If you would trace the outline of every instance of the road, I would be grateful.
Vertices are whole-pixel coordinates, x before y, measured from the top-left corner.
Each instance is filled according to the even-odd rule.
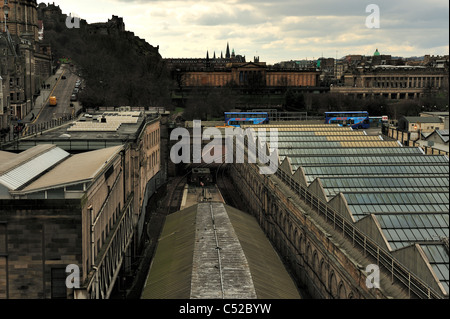
[[[31,119],[31,124],[38,124],[51,121],[53,119],[73,115],[75,109],[78,105],[78,102],[72,102],[74,107],[69,106],[71,102],[70,99],[76,82],[79,78],[76,74],[72,73],[68,65],[63,65],[55,75],[55,79],[51,79],[55,86],[51,85],[49,90],[45,89],[42,90],[40,99],[36,100],[36,104],[33,110],[35,117]],[[56,96],[57,100],[57,106],[53,107],[49,106],[49,96]]]

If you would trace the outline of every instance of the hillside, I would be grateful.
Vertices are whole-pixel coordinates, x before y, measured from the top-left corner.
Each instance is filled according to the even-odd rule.
[[[116,16],[104,23],[89,24],[82,20],[79,28],[67,28],[66,23],[67,15],[62,13],[59,7],[51,4],[47,5],[41,3],[38,7],[38,19],[43,20],[44,28],[44,41],[51,43],[55,66],[61,58],[69,58],[86,81],[86,89],[81,92],[79,99],[86,107],[131,105],[129,106],[165,106],[170,105],[170,93],[171,81],[157,48],[153,46],[126,30],[122,19]]]

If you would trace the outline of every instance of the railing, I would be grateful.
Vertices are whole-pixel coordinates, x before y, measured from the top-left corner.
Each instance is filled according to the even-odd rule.
[[[121,267],[126,250],[132,239],[134,226],[133,219],[133,213],[131,207],[133,197],[131,194],[123,210],[120,218],[112,232],[110,239],[101,250],[99,254],[100,258],[96,261],[95,265],[88,275],[85,285],[78,292],[79,297],[89,299],[108,299],[110,295]]]
[[[335,230],[341,230],[343,236],[351,240],[354,247],[362,250],[365,256],[369,257],[376,261],[377,265],[384,268],[391,276],[392,284],[396,279],[405,286],[408,290],[409,295],[413,294],[420,298],[435,299],[442,299],[441,295],[432,289],[429,285],[412,273],[385,250],[359,230],[350,222],[346,220],[342,215],[332,208],[326,203],[312,194],[302,185],[295,181],[279,168],[276,175],[279,178],[305,201],[314,210],[329,223],[332,224]]]
[[[55,119],[49,121],[35,124],[28,124],[20,131],[15,131],[15,128],[4,134],[0,138],[0,149],[3,149],[4,146],[9,146],[12,144],[17,143],[22,139],[27,137],[36,136],[46,131],[63,125],[74,120],[77,115],[65,115]]]

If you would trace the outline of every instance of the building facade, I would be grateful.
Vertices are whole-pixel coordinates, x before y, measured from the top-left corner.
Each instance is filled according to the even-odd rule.
[[[235,86],[239,87],[255,85],[259,85],[265,87],[316,87],[318,84],[318,72],[310,70],[291,70],[269,69],[264,62],[248,62],[246,63],[231,63],[226,65],[226,68],[218,70],[210,69],[186,71],[181,71],[181,85],[184,87],[214,87]]]
[[[439,91],[448,89],[448,70],[441,68],[432,68],[421,66],[399,66],[383,65],[374,67],[359,67],[356,69],[346,71],[343,77],[343,86],[333,86],[330,91],[333,93],[341,93],[359,98],[371,98],[379,96],[391,99],[413,99],[421,97],[428,93],[435,93]]]
[[[3,106],[0,112],[0,129],[3,133],[10,128],[11,118],[20,120],[26,116],[31,110],[35,99],[40,90],[42,84],[52,73],[51,50],[49,45],[44,43],[43,36],[43,28],[37,16],[37,2],[34,0],[5,0],[3,4],[0,8],[1,34],[0,48]]]
[[[81,145],[73,155],[63,149],[65,142],[57,138],[53,144],[40,143],[20,153],[0,152],[0,254],[0,298],[31,298],[35,299],[66,298],[109,298],[117,288],[132,276],[131,269],[138,259],[138,249],[144,235],[145,216],[148,201],[160,183],[160,118],[114,113],[114,120],[123,120],[114,134],[109,131],[108,135],[119,135],[128,141],[111,139],[102,145],[96,144],[95,137],[110,129],[113,121],[106,115],[106,122],[91,123],[90,128],[83,126],[66,132],[76,138],[77,134],[86,137],[96,149],[85,151]],[[71,273],[66,271],[66,266],[75,267],[79,272],[79,286],[66,286],[66,279]]]

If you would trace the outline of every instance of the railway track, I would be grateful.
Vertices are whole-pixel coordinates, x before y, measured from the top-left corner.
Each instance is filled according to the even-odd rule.
[[[172,181],[170,186],[168,186],[168,193],[165,200],[163,207],[166,207],[166,214],[168,215],[175,212],[179,210],[181,204],[183,193],[184,188],[186,181],[186,176],[179,176],[181,177],[177,177],[173,180]]]
[[[240,210],[245,211],[245,207],[242,202],[241,197],[236,191],[236,189],[230,178],[229,178],[227,174],[228,168],[227,164],[224,163],[217,169],[216,174],[216,183],[221,193],[224,200],[225,204],[232,206]]]

